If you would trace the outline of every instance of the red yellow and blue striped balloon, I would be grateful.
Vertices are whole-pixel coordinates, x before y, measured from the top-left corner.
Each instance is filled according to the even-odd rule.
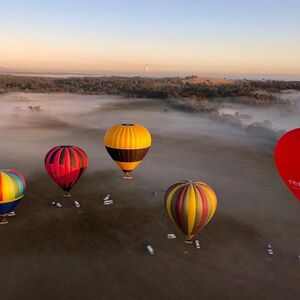
[[[185,181],[172,185],[166,192],[164,201],[167,212],[171,220],[176,224],[186,237],[187,241],[191,240],[195,234],[207,224],[213,216],[217,207],[217,198],[212,188],[203,182],[193,181]]]
[[[4,215],[8,214],[13,211],[18,204],[21,199],[24,195],[26,185],[24,177],[18,172],[13,170],[0,170],[0,215]]]

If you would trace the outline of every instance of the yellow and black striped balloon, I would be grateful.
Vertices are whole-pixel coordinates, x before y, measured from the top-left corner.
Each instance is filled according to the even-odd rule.
[[[215,213],[217,206],[217,199],[215,194],[211,187],[202,182],[194,181],[185,181],[172,185],[166,192],[164,201],[167,212],[171,220],[176,224],[186,237],[188,241],[192,239],[194,235],[208,223]]]
[[[127,176],[138,166],[145,156],[151,146],[151,134],[146,128],[141,125],[135,124],[121,124],[119,125],[115,125],[108,129],[105,135],[104,140],[104,144],[109,154],[115,162],[123,171]]]

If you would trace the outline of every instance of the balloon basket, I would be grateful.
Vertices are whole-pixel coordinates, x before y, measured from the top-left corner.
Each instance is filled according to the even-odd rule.
[[[71,194],[69,193],[65,193],[62,195],[66,198],[71,198]]]
[[[191,240],[185,240],[185,243],[188,244],[193,244],[193,241]]]
[[[130,180],[132,179],[132,176],[128,174],[124,174],[122,177],[123,179]]]
[[[6,218],[6,216],[0,216],[0,225],[4,225],[9,223],[8,222]]]

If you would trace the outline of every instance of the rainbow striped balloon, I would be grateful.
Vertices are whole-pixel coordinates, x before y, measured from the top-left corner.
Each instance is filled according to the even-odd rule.
[[[213,190],[206,183],[195,181],[185,181],[172,185],[166,192],[164,201],[167,212],[170,218],[179,228],[185,235],[187,240],[190,241],[196,233],[208,223],[215,213],[217,206],[217,199]]]
[[[13,170],[0,170],[0,215],[4,215],[8,214],[13,211],[18,204],[20,200],[24,195],[26,185],[24,177],[18,172]]]

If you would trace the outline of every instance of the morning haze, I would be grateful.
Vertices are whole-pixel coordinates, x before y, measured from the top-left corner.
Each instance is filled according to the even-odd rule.
[[[274,163],[274,148],[282,134],[299,127],[300,114],[299,1],[166,1],[126,1],[66,0],[60,1],[12,0],[1,3],[0,14],[0,175],[1,299],[58,299],[118,299],[299,299],[300,234],[299,203],[280,178]],[[213,193],[207,193],[199,183],[191,182],[173,193],[169,211],[165,206],[165,196],[171,185],[185,180],[200,181],[209,185],[217,196],[217,209],[211,220],[191,239],[180,229],[196,217],[205,224]],[[151,133],[152,143],[147,155],[129,177],[130,170],[119,168],[115,162],[129,165],[135,162],[134,157],[146,149],[137,124],[144,126]],[[104,144],[106,133],[116,124],[119,129],[112,134],[110,142],[130,145],[125,147]],[[14,181],[20,172],[27,183],[23,199],[14,197],[16,191],[25,184],[22,180]],[[134,137],[128,138],[121,133],[129,132],[134,127]],[[84,156],[77,147],[86,153],[88,163],[85,174]],[[7,176],[11,170],[13,184],[9,186]],[[170,220],[170,210],[175,217],[176,225]],[[68,183],[67,189],[60,181]]]

